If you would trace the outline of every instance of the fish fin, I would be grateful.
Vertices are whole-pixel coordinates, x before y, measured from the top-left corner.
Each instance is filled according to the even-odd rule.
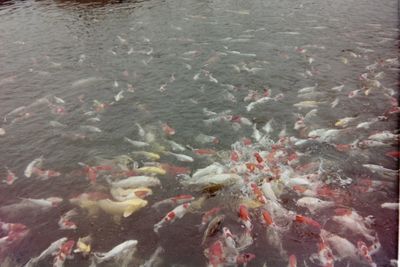
[[[134,209],[130,208],[126,210],[125,210],[123,214],[124,219],[125,218],[130,216],[134,211]]]

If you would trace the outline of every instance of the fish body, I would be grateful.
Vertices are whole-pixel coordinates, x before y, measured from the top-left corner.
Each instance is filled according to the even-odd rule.
[[[163,169],[159,167],[151,166],[146,166],[144,167],[140,167],[142,168],[135,169],[135,171],[141,174],[150,174],[165,175],[166,173],[167,172]]]
[[[140,209],[146,206],[148,202],[145,200],[140,199],[136,198],[138,199],[132,199],[121,202],[116,202],[109,199],[99,200],[98,202],[98,206],[105,212],[112,215],[117,216],[122,216],[125,218],[129,216]]]
[[[254,102],[252,102],[248,105],[246,107],[247,112],[249,112],[255,108],[255,106],[265,103],[270,102],[268,101],[274,100],[273,98],[266,96],[267,97],[263,97]]]
[[[371,135],[367,138],[370,140],[378,141],[383,142],[393,142],[398,140],[399,139],[399,135],[398,134],[394,134],[388,131],[382,131],[382,132]]]
[[[171,140],[166,140],[171,146],[171,147],[173,151],[182,152],[186,150],[187,149],[183,146]]]
[[[160,155],[159,155],[155,153],[144,151],[133,151],[135,152],[131,152],[130,154],[135,155],[142,156],[147,158],[151,160],[158,160],[160,159]]]
[[[186,162],[192,162],[195,160],[191,157],[183,154],[179,154],[171,152],[166,152],[167,155],[170,155],[174,157],[179,161]]]
[[[142,199],[152,194],[152,190],[151,189],[146,187],[130,188],[125,189],[112,187],[110,190],[110,192],[114,199],[118,201],[124,201],[136,198],[140,198]]]
[[[149,144],[145,142],[133,140],[126,137],[124,137],[124,141],[125,141],[136,147],[140,148],[144,147],[149,146]]]
[[[143,187],[147,187],[158,186],[161,184],[160,180],[154,177],[146,176],[132,176],[125,179],[119,181],[113,182],[109,180],[108,181],[113,187],[132,188]]]
[[[232,173],[224,173],[220,174],[212,174],[200,177],[201,178],[195,179],[195,178],[184,180],[181,182],[185,185],[192,185],[202,187],[206,187],[212,185],[216,185],[225,186],[237,183],[241,181],[241,177],[239,175]]]
[[[210,237],[216,234],[216,232],[218,232],[225,218],[225,215],[218,215],[211,220],[203,234],[202,243],[200,244],[204,245],[208,237]]]
[[[7,168],[6,167],[7,173],[7,175],[5,180],[2,181],[8,185],[12,185],[18,178],[12,171]]]
[[[68,240],[66,239],[68,238],[64,237],[57,240],[50,244],[50,246],[46,249],[38,256],[29,260],[24,266],[25,267],[32,267],[37,266],[37,264],[48,256],[51,255],[59,250],[63,244]]]
[[[103,131],[97,127],[89,125],[82,125],[81,124],[80,129],[86,132],[96,133],[100,133]]]
[[[75,244],[75,241],[71,240],[68,240],[61,246],[54,259],[53,263],[53,267],[63,267],[64,265],[64,263],[68,256],[70,256],[73,248]]]
[[[384,208],[388,209],[397,210],[399,209],[399,203],[385,203],[381,204],[381,207]]]
[[[308,209],[311,213],[313,213],[319,210],[325,208],[332,207],[334,206],[334,202],[330,201],[324,201],[317,198],[311,197],[304,197],[298,200],[297,201],[297,206],[304,207]]]
[[[136,240],[128,240],[116,246],[109,251],[104,253],[101,253],[97,252],[93,254],[96,262],[101,263],[120,256],[124,254],[125,252],[133,250],[136,250],[136,245],[137,247],[138,241]]]
[[[187,202],[194,200],[194,197],[191,195],[178,195],[176,196],[162,200],[153,204],[152,207],[155,208],[159,208],[160,206],[169,205],[180,205]]]
[[[155,233],[158,233],[159,230],[163,225],[173,223],[176,219],[180,219],[181,218],[189,211],[190,203],[185,203],[178,206],[171,211],[166,214],[159,222],[154,225],[153,229]]]
[[[24,175],[29,178],[32,176],[33,170],[34,167],[39,166],[43,163],[43,156],[40,157],[35,159],[27,165],[27,166],[24,172]]]

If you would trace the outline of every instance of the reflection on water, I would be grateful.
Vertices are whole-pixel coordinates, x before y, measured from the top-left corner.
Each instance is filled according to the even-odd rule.
[[[262,266],[329,266],[334,262],[335,266],[389,266],[397,259],[398,173],[398,60],[396,50],[398,43],[397,15],[394,1],[378,2],[367,0],[326,2],[256,1],[175,1],[4,1],[0,8],[0,114],[4,117],[0,127],[0,175],[5,181],[0,187],[0,260],[6,266],[22,266],[30,260],[31,266],[50,266],[55,260],[62,264],[74,241],[80,244],[73,258],[65,260],[65,266],[88,266],[93,262],[101,266],[137,266],[147,261],[148,266],[233,266],[237,265]],[[71,241],[49,247],[56,253],[34,259],[52,243],[64,237]],[[92,253],[109,251],[118,244],[122,244],[116,257]],[[131,176],[146,176],[124,181]]]

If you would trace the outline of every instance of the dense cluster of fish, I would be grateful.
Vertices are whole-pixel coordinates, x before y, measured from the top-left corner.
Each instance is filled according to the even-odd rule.
[[[182,144],[175,136],[177,130],[167,121],[148,124],[135,122],[135,135],[124,137],[119,141],[130,148],[131,152],[112,156],[94,156],[85,162],[76,161],[76,170],[68,173],[52,169],[45,154],[31,160],[23,171],[10,166],[3,166],[3,186],[11,188],[20,184],[76,177],[87,179],[86,187],[80,192],[67,192],[69,199],[50,194],[47,198],[19,198],[12,203],[0,206],[0,263],[9,256],[17,266],[35,267],[49,264],[51,257],[53,266],[62,267],[66,261],[78,256],[90,266],[111,262],[117,266],[166,266],[162,256],[169,249],[160,243],[149,258],[140,257],[136,251],[142,244],[137,240],[128,238],[105,252],[96,248],[96,241],[90,233],[77,239],[69,237],[68,232],[79,230],[79,220],[88,218],[95,221],[107,213],[117,225],[126,220],[134,220],[139,211],[150,210],[158,216],[158,220],[146,222],[154,229],[146,235],[156,235],[160,241],[171,228],[185,217],[193,217],[199,223],[188,226],[194,237],[201,231],[201,238],[193,241],[204,256],[204,263],[197,262],[197,266],[244,266],[253,264],[259,257],[266,267],[269,260],[252,249],[265,245],[290,267],[300,266],[378,266],[377,259],[383,250],[375,217],[357,209],[362,199],[356,195],[349,196],[350,190],[360,195],[384,190],[393,191],[398,185],[399,170],[388,168],[370,160],[368,155],[375,153],[397,162],[400,154],[398,150],[399,130],[382,129],[387,121],[395,121],[400,111],[397,91],[384,85],[383,78],[388,69],[400,68],[398,58],[379,58],[371,62],[371,50],[361,47],[343,52],[340,63],[348,66],[353,59],[367,64],[358,76],[359,88],[349,88],[344,80],[331,87],[311,82],[314,77],[318,77],[318,51],[327,48],[316,45],[293,47],[291,53],[279,55],[283,58],[296,57],[304,58],[305,70],[299,75],[311,84],[303,88],[292,88],[296,102],[288,104],[286,95],[281,91],[267,87],[257,90],[248,90],[243,99],[243,91],[236,86],[224,83],[208,68],[225,57],[247,59],[231,65],[233,72],[252,75],[262,71],[268,63],[257,61],[256,54],[231,50],[228,45],[235,42],[248,42],[245,37],[239,39],[228,38],[221,40],[224,50],[216,52],[205,61],[201,69],[194,70],[191,64],[202,51],[198,50],[188,51],[179,56],[194,83],[219,85],[224,91],[224,99],[240,106],[241,114],[230,110],[218,111],[202,108],[205,128],[227,127],[239,136],[229,149],[215,149],[224,137],[199,133],[192,137],[192,144]],[[42,113],[50,114],[55,118],[47,123],[63,140],[85,142],[103,135],[103,130],[96,125],[109,110],[129,99],[128,94],[134,95],[136,89],[129,82],[123,90],[119,80],[111,83],[116,94],[110,99],[86,99],[84,94],[73,100],[54,95],[48,95],[4,114],[0,137],[12,134],[14,126]],[[69,206],[56,223],[65,237],[55,240],[42,252],[23,263],[11,256],[25,238],[35,234],[30,227],[15,220],[22,214],[46,214],[62,206]],[[320,122],[319,116],[325,108],[335,110],[357,98],[368,101],[369,97],[378,97],[387,104],[387,110],[370,118],[360,114],[333,119],[329,125]],[[110,53],[117,57],[122,49],[126,55],[136,54],[144,58],[142,63],[146,66],[152,63],[154,50],[149,39],[145,38],[146,50],[137,50],[123,37],[117,35],[118,53],[111,48]],[[292,117],[294,125],[284,125],[271,114],[266,122],[259,114],[270,105],[290,105],[296,112]],[[324,156],[324,150],[353,162],[363,175],[351,177],[333,158]],[[81,115],[84,123],[76,127],[66,123],[72,101],[79,103],[84,111]],[[313,251],[302,251],[300,241],[297,248],[286,246],[285,241],[296,234],[314,243]],[[70,85],[72,90],[110,81],[94,76],[73,81]],[[163,94],[180,77],[173,72],[158,89]],[[157,195],[169,184],[176,184],[180,191],[167,192],[169,197],[161,200]],[[382,208],[397,212],[399,204],[392,200],[378,204]],[[0,84],[14,83],[18,77],[6,77]],[[236,15],[249,15],[247,11],[230,11]],[[297,36],[299,32],[279,32],[278,34]],[[79,65],[87,59],[83,53],[79,58]],[[391,265],[397,264],[397,259],[391,259]],[[264,29],[249,30],[246,34]],[[199,103],[194,99],[189,99],[195,105]]]

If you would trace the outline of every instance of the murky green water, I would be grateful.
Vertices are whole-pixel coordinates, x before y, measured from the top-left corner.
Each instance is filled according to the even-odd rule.
[[[236,200],[239,190],[226,188],[206,200],[203,206],[155,234],[152,227],[173,207],[157,210],[150,208],[155,202],[180,194],[191,194],[199,199],[202,193],[182,185],[172,172],[160,177],[162,187],[153,187],[153,194],[147,198],[149,205],[117,223],[110,215],[100,211],[96,216],[89,216],[85,210],[77,208],[78,215],[73,217],[77,230],[60,230],[57,223],[61,215],[75,207],[67,201],[72,197],[88,191],[108,192],[110,187],[102,173],[94,186],[89,182],[79,162],[93,166],[101,164],[99,158],[110,159],[138,150],[124,141],[124,137],[145,141],[139,134],[137,123],[155,138],[148,150],[162,155],[159,162],[188,168],[193,172],[217,161],[231,167],[229,156],[232,144],[248,136],[256,143],[253,133],[253,126],[235,122],[239,116],[247,118],[260,130],[270,119],[274,120],[270,138],[276,143],[282,130],[286,129],[284,136],[305,139],[310,131],[323,128],[342,129],[335,140],[309,142],[300,146],[290,146],[301,158],[297,167],[308,163],[325,161],[330,171],[319,177],[325,184],[332,180],[331,190],[339,190],[341,201],[334,199],[335,207],[313,214],[295,204],[302,195],[291,187],[284,188],[279,201],[287,210],[307,215],[320,222],[323,228],[349,240],[356,246],[358,240],[368,241],[332,221],[335,208],[352,208],[364,217],[373,215],[375,220],[370,229],[378,235],[382,248],[372,257],[378,266],[389,266],[390,259],[397,259],[397,210],[381,209],[381,203],[398,202],[398,178],[391,173],[384,179],[361,165],[366,164],[380,165],[393,170],[398,169],[398,161],[384,154],[398,149],[396,140],[380,147],[362,148],[359,142],[382,130],[395,131],[398,127],[398,113],[388,113],[398,95],[398,63],[387,60],[398,57],[398,9],[396,1],[359,0],[355,1],[186,1],[163,1],[78,3],[74,1],[7,1],[0,6],[0,113],[5,118],[0,126],[6,133],[0,137],[0,177],[7,177],[7,167],[19,177],[12,185],[0,184],[0,207],[20,202],[22,198],[45,198],[55,196],[65,199],[59,206],[43,212],[32,209],[0,213],[0,221],[25,224],[31,231],[16,244],[0,247],[0,262],[6,257],[13,262],[10,266],[22,265],[48,247],[50,243],[64,236],[74,240],[90,234],[93,238],[92,251],[107,251],[127,239],[137,239],[139,243],[132,267],[144,262],[160,244],[164,249],[162,266],[205,266],[207,259],[202,252],[222,234],[216,233],[205,245],[200,245],[203,233],[198,230],[202,214],[213,207],[222,206],[226,217],[223,224],[237,234],[243,231],[238,221]],[[247,266],[286,266],[290,254],[296,255],[298,266],[324,266],[310,260],[310,256],[318,251],[319,233],[294,223],[280,237],[287,256],[283,256],[266,240],[266,226],[260,224],[259,208],[250,210],[254,228],[252,232],[253,244],[243,251],[257,255]],[[196,148],[214,149],[217,155],[201,157],[192,151],[178,152],[194,157],[194,163],[181,162],[162,151],[171,149],[166,139]],[[61,175],[44,181],[37,177],[26,178],[23,171],[31,161],[41,156],[45,159],[42,168],[58,171]],[[307,129],[299,131],[293,127],[300,113],[304,117],[312,108],[298,108],[292,105],[307,100],[318,110],[306,120]],[[278,99],[257,105],[249,111],[247,97],[252,89],[261,97],[268,87],[272,97],[283,96]],[[74,259],[66,261],[65,266],[89,266],[90,259],[76,255]],[[208,123],[207,110],[219,113],[229,110],[227,117]],[[369,266],[364,262],[346,259],[335,262],[335,266]],[[195,139],[200,133],[217,137],[219,142],[202,143]],[[356,117],[346,128],[335,127],[335,122],[344,117]],[[338,144],[352,144],[355,140],[358,147],[343,152],[334,147]],[[164,122],[176,130],[176,134],[166,137],[161,127]],[[385,115],[367,129],[355,127],[360,123],[372,120]],[[317,85],[311,94],[300,95],[297,90]],[[381,184],[367,189],[363,183],[373,180]],[[348,184],[341,184],[333,177],[352,178]],[[131,155],[141,167],[149,160]],[[39,265],[50,266],[53,258],[49,257]],[[97,127],[102,132],[94,132],[88,125]],[[279,163],[282,173],[288,164]],[[341,90],[330,89],[344,84]],[[57,103],[55,96],[65,101]],[[356,90],[356,97],[348,97]],[[108,266],[117,266],[112,260]],[[333,200],[325,195],[324,200]]]

